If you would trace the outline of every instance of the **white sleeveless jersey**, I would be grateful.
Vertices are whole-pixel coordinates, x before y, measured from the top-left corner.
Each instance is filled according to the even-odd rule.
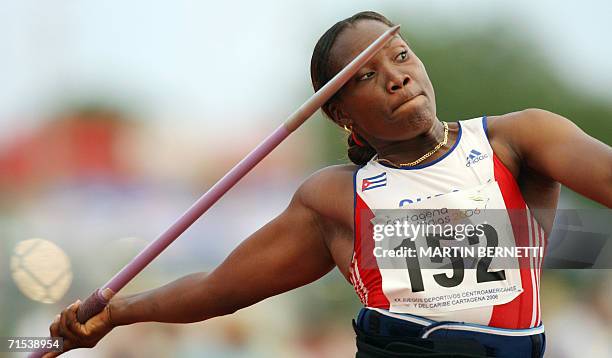
[[[487,138],[486,117],[459,121],[459,132],[454,146],[441,157],[429,163],[408,168],[394,168],[372,160],[354,173],[355,205],[355,245],[350,270],[350,280],[365,307],[383,309],[395,313],[407,313],[438,321],[459,321],[512,329],[522,329],[539,326],[541,318],[539,296],[541,258],[516,258],[516,267],[504,268],[503,279],[482,280],[475,268],[465,269],[459,281],[449,284],[441,275],[452,276],[452,270],[418,270],[409,272],[408,268],[386,267],[374,253],[375,243],[372,235],[374,215],[381,209],[420,209],[451,208],[466,209],[473,204],[487,209],[499,209],[495,217],[500,227],[507,227],[507,236],[519,246],[544,247],[546,240],[544,232],[527,207],[513,176],[494,153]]]

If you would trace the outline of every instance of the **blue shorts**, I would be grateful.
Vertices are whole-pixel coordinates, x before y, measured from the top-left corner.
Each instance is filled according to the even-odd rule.
[[[378,309],[363,308],[353,324],[357,337],[357,358],[404,357],[447,357],[466,358],[487,357],[510,358],[518,357],[533,358],[539,358],[543,357],[545,346],[544,326],[520,330],[504,329],[468,323],[454,322],[435,322],[422,317],[405,314],[394,314]]]

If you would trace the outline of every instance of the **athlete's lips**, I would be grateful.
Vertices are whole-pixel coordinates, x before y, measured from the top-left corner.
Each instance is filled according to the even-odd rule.
[[[405,104],[411,101],[417,97],[424,94],[421,92],[418,93],[412,96],[406,96],[393,108],[392,113],[396,112],[397,110]]]

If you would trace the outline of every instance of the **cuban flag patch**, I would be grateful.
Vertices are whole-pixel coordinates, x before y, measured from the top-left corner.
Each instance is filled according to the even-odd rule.
[[[387,185],[387,181],[386,172],[367,178],[362,179],[362,184],[361,188],[362,192],[368,190],[383,187]]]

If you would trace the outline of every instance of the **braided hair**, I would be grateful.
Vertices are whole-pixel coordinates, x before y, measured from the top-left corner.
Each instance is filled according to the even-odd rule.
[[[381,22],[390,27],[396,26],[392,22],[382,15],[372,11],[363,11],[336,23],[323,34],[316,44],[312,55],[310,68],[312,84],[316,92],[336,75],[331,68],[330,53],[333,45],[336,39],[347,27],[352,26],[357,22],[361,20],[372,20]],[[355,140],[356,133],[348,136],[348,156],[351,161],[358,165],[364,165],[376,154],[376,150],[366,142],[363,138],[359,137]],[[334,120],[330,110],[330,102],[336,98],[337,94],[322,106],[322,110],[328,118]]]

